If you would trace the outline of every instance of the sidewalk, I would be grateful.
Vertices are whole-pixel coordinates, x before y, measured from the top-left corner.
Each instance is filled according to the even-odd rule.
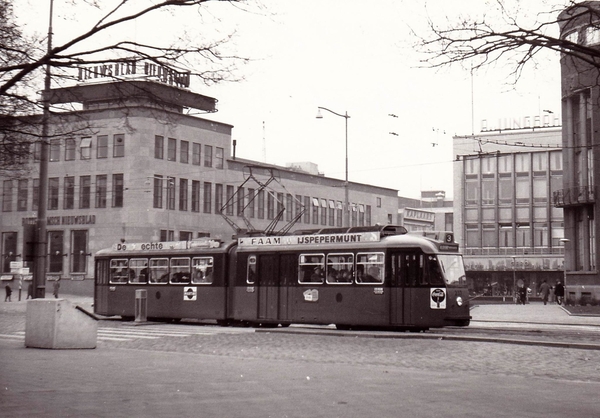
[[[589,325],[600,326],[600,317],[594,316],[581,316],[571,315],[564,309],[560,305],[552,304],[545,305],[540,302],[534,302],[526,305],[504,304],[492,304],[472,305],[471,309],[472,321],[509,322],[545,324],[574,325]]]

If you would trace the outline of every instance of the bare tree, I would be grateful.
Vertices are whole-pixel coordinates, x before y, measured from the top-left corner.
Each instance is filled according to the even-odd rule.
[[[486,4],[486,10],[478,15],[461,15],[454,18],[445,17],[437,19],[428,18],[428,33],[415,33],[418,39],[416,47],[427,55],[423,63],[433,67],[441,67],[456,64],[463,64],[476,70],[486,66],[508,64],[515,82],[518,81],[525,67],[538,64],[537,58],[545,52],[549,51],[571,59],[575,63],[582,64],[586,67],[600,68],[600,49],[587,43],[566,37],[561,37],[559,28],[565,28],[585,20],[588,26],[600,28],[600,2],[594,1],[584,2],[564,1],[559,4],[550,5],[545,2],[546,10],[525,11],[531,3],[506,0],[495,0]],[[564,13],[568,8],[570,13]]]
[[[43,104],[38,92],[42,89],[43,72],[49,65],[55,85],[75,80],[81,75],[73,70],[78,67],[95,66],[106,68],[111,64],[118,65],[134,60],[150,62],[162,67],[185,69],[189,77],[196,78],[207,84],[238,80],[235,74],[238,65],[247,61],[246,57],[224,54],[221,49],[231,40],[231,34],[223,35],[214,41],[213,33],[202,36],[186,33],[183,26],[171,31],[177,38],[170,44],[162,45],[157,42],[132,41],[114,35],[117,29],[125,28],[128,24],[152,17],[160,17],[160,13],[172,13],[185,12],[187,17],[197,15],[199,28],[210,3],[225,5],[238,8],[245,8],[249,2],[242,0],[176,0],[136,1],[120,0],[110,9],[103,8],[98,0],[70,1],[87,15],[97,16],[94,22],[74,37],[61,44],[46,48],[43,35],[27,37],[15,23],[11,0],[0,0],[0,172],[18,177],[23,160],[29,158],[32,147],[30,145],[40,140],[39,119],[30,115],[41,111]],[[82,126],[73,127],[71,122],[69,129],[83,130]],[[68,132],[57,132],[60,137]],[[108,32],[114,36],[105,36]]]

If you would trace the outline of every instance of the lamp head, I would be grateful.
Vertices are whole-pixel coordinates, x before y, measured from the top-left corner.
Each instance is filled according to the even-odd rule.
[[[321,111],[321,110],[319,107],[317,113],[316,118],[318,119],[322,119],[323,117]]]

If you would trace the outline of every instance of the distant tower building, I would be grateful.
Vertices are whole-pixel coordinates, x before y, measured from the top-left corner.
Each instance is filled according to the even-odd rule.
[[[599,64],[590,64],[587,60],[598,60],[584,51],[579,53],[582,59],[570,54],[561,54],[562,105],[563,131],[562,137],[564,166],[563,189],[554,192],[554,204],[564,210],[565,228],[565,235],[562,241],[565,245],[566,283],[566,299],[576,303],[586,303],[600,300],[600,276],[597,269],[597,252],[600,236],[598,225],[595,220],[600,214],[595,197],[595,184],[599,174],[599,164],[593,163],[600,158],[600,107]],[[561,39],[582,45],[587,48],[600,49],[600,1],[586,1],[565,9],[559,16],[560,35]]]

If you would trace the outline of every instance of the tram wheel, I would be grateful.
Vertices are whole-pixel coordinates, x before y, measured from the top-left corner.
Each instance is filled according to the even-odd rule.
[[[130,322],[134,320],[134,316],[121,316],[122,320],[126,322]]]
[[[336,324],[336,329],[339,330],[347,331],[352,329],[350,325],[342,324]]]

